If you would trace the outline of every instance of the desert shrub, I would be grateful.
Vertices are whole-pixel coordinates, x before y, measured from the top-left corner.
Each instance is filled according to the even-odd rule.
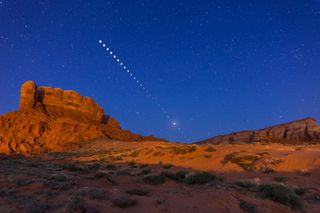
[[[295,209],[302,209],[303,205],[301,200],[297,194],[292,190],[282,185],[276,184],[263,184],[258,187],[258,190],[264,198],[269,198],[276,202],[282,203],[283,204],[288,205]]]
[[[130,155],[130,157],[137,157],[139,155],[140,151],[138,150],[133,151]]]
[[[100,200],[104,200],[107,199],[107,193],[105,189],[93,187],[87,187],[80,190],[79,194],[83,196],[87,196],[92,199]]]
[[[115,156],[111,155],[110,157],[109,155],[109,159],[112,161],[119,161],[123,160],[122,156]]]
[[[164,169],[168,169],[174,166],[172,165],[174,164],[164,164],[163,167]]]
[[[148,164],[141,164],[140,167],[142,169],[148,167]]]
[[[211,146],[206,146],[208,147],[204,150],[207,152],[214,152],[217,150],[215,148]]]
[[[85,205],[85,203],[83,199],[80,195],[76,194],[77,195],[73,195],[70,200],[67,204],[66,207],[66,211],[69,212],[86,212]]]
[[[239,201],[239,206],[244,212],[249,213],[255,213],[257,212],[256,207],[256,205],[254,204],[249,203],[241,199]]]
[[[166,178],[179,182],[184,182],[186,176],[189,172],[184,170],[180,170],[175,173],[173,172],[165,171],[160,174],[162,177]]]
[[[25,186],[30,184],[34,182],[33,180],[23,179],[14,179],[14,183],[18,186]]]
[[[257,169],[255,166],[255,162],[263,156],[259,155],[253,155],[236,152],[232,152],[234,153],[227,154],[224,158],[223,164],[224,163],[231,162],[238,165],[242,168],[247,171],[253,171]]]
[[[141,189],[134,189],[126,191],[127,194],[141,196],[145,196],[149,194],[149,192],[145,190]]]
[[[281,159],[271,159],[270,162],[271,165],[277,165],[283,162],[283,160]]]
[[[105,169],[110,170],[115,170],[116,168],[116,166],[112,164],[107,164],[109,165],[106,165]]]
[[[175,180],[181,182],[183,182],[184,181],[186,176],[189,172],[189,171],[184,170],[180,170],[176,172],[175,175]]]
[[[277,176],[273,177],[274,180],[278,182],[285,182],[287,178],[288,177],[280,176]]]
[[[59,174],[54,174],[50,176],[50,180],[54,181],[63,182],[68,181],[68,176],[62,173],[57,173]]]
[[[230,153],[224,156],[224,161],[223,159],[222,163],[226,163],[230,161],[232,159],[237,155],[240,153],[238,152],[234,152]]]
[[[67,170],[73,172],[82,172],[86,170],[81,166],[74,164],[68,163],[66,163],[62,165],[62,169]]]
[[[121,170],[117,170],[115,173],[118,175],[129,175],[130,171],[129,173],[129,170],[125,169],[119,169]]]
[[[149,175],[145,175],[143,179],[143,180],[145,183],[153,185],[157,185],[161,184],[165,182],[165,178],[163,176],[154,174],[147,174]]]
[[[106,172],[97,172],[94,177],[98,179],[106,177],[107,177],[110,175]]]
[[[295,193],[300,196],[304,195],[307,190],[304,188],[299,187],[295,187],[294,190]]]
[[[173,147],[172,153],[173,152],[175,154],[184,154],[191,153],[195,151],[196,151],[196,146],[180,146],[176,147]]]
[[[89,164],[88,167],[89,170],[95,171],[99,169],[100,168],[100,164],[98,163],[92,163],[94,164]]]
[[[153,155],[154,156],[161,156],[165,154],[161,151],[156,151],[158,152],[154,152]]]
[[[204,184],[215,180],[216,178],[216,176],[210,173],[206,172],[199,172],[195,173],[191,173],[185,176],[185,179],[186,183],[191,184]]]
[[[303,176],[307,176],[311,175],[311,172],[307,169],[303,169],[302,168],[301,173]]]
[[[111,201],[112,202],[112,206],[114,207],[123,208],[127,208],[133,206],[137,204],[137,200],[132,199],[127,197],[118,197],[120,198],[116,198]]]
[[[149,174],[153,171],[149,168],[145,168],[140,171],[140,175],[144,175]]]
[[[236,182],[236,186],[237,185],[243,188],[251,188],[255,186],[255,185],[252,181],[248,180],[240,180]]]
[[[259,169],[264,173],[267,174],[275,172],[274,171],[274,169],[268,166],[263,166]]]
[[[136,164],[135,160],[131,160],[128,164],[130,166],[134,166]]]
[[[211,155],[204,155],[204,158],[208,158],[207,159],[211,158]]]

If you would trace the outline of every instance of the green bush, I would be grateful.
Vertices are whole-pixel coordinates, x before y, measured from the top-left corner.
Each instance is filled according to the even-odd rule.
[[[215,180],[216,178],[216,176],[210,173],[206,172],[200,172],[196,173],[192,173],[185,176],[185,179],[186,183],[191,184],[204,184]]]
[[[148,184],[155,185],[157,185],[161,184],[165,182],[165,178],[161,175],[151,174],[147,174],[149,175],[144,176],[143,181]]]
[[[297,194],[292,190],[282,185],[276,184],[263,184],[258,187],[258,190],[264,198],[269,198],[276,202],[282,203],[283,204],[288,205],[295,209],[302,209],[303,205],[301,200]]]

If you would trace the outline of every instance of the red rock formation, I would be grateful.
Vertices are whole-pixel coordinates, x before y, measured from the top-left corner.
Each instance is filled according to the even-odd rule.
[[[21,86],[20,111],[3,114],[0,118],[0,152],[7,153],[35,154],[52,151],[67,151],[79,148],[84,144],[97,139],[131,141],[160,140],[151,136],[141,136],[126,130],[121,129],[120,124],[113,118],[104,114],[103,109],[95,102],[90,98],[82,96],[77,92],[48,87],[39,87],[32,81],[28,81]]]
[[[204,144],[208,143],[215,144],[233,142],[242,142],[246,143],[259,142],[275,142],[287,144],[294,144],[309,143],[320,142],[320,127],[314,118],[307,118],[273,126],[258,130],[246,131],[242,131],[218,136],[201,141],[195,143]]]
[[[48,112],[60,113],[66,116],[76,116],[85,117],[90,120],[101,121],[104,115],[104,110],[92,99],[88,97],[82,96],[78,93],[74,91],[67,90],[63,90],[59,88],[55,88],[44,86],[39,87],[32,81],[27,81],[21,87],[20,110],[29,110],[35,108],[39,104],[43,105]]]

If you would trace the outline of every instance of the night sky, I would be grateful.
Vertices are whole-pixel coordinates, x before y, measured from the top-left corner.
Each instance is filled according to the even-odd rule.
[[[111,115],[121,122],[122,127],[141,134],[152,135],[176,141],[195,141],[216,135],[240,130],[261,128],[270,125],[310,116],[320,120],[320,1],[315,0],[235,1],[156,0],[150,1],[128,0],[101,1],[43,0],[0,0],[0,114],[18,109],[20,86],[24,81],[32,79],[39,85],[45,85],[78,91],[83,95],[92,97]],[[125,71],[100,44],[98,40],[102,40],[156,99],[150,98],[142,88]],[[171,119],[167,119],[161,108],[167,111]]]

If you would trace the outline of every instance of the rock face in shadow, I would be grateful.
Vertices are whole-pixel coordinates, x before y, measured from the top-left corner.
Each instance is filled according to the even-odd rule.
[[[242,131],[218,136],[201,141],[195,143],[204,144],[208,143],[213,144],[239,142],[245,143],[262,142],[273,142],[287,144],[296,144],[309,143],[320,142],[320,127],[314,118],[307,118],[298,120],[278,125],[273,126],[258,130],[254,130]]]
[[[28,154],[35,154],[53,151],[65,151],[76,150],[85,144],[97,139],[112,140],[131,141],[162,140],[149,136],[143,136],[121,129],[119,122],[110,116],[104,114],[104,110],[92,99],[88,97],[82,96],[78,93],[73,91],[41,86],[37,86],[34,81],[27,81],[22,85],[21,90],[20,106],[18,111],[4,114],[0,118],[0,152],[5,153]]]

